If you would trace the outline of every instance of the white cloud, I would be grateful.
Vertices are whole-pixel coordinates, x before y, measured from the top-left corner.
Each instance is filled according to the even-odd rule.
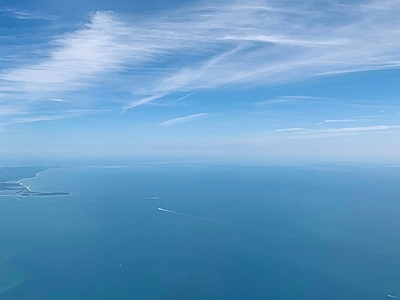
[[[331,119],[323,121],[326,123],[334,123],[349,122],[353,122],[358,120],[352,119]]]
[[[196,120],[208,114],[204,113],[197,113],[199,114],[195,114],[183,117],[176,118],[165,121],[160,124],[160,126],[164,126],[164,127],[176,125],[192,121]]]
[[[188,94],[186,94],[186,95],[179,98],[174,101],[174,102],[178,102],[183,100],[191,96],[192,95],[194,94],[190,93]]]
[[[69,101],[63,99],[57,98],[51,98],[48,100],[56,102],[69,103]]]
[[[20,113],[24,108],[23,107],[19,107],[15,105],[7,104],[1,104],[0,102],[0,116],[2,116],[2,117],[16,114]]]
[[[40,97],[58,98],[60,93],[79,91],[94,92],[99,85],[132,93],[134,99],[123,104],[125,110],[142,105],[171,93],[195,91],[199,89],[211,89],[226,85],[246,86],[253,85],[268,85],[302,79],[323,74],[339,73],[400,67],[400,2],[396,0],[375,0],[366,4],[329,2],[324,10],[317,10],[313,2],[257,1],[246,4],[232,1],[210,5],[200,5],[168,12],[147,18],[135,16],[131,17],[103,11],[95,13],[81,29],[56,36],[50,45],[43,45],[41,58],[32,59],[22,58],[19,63],[10,59],[10,66],[0,72],[0,93],[14,93],[32,103]]]
[[[324,129],[318,130],[318,132],[323,133],[357,133],[361,132],[380,131],[387,130],[396,129],[400,128],[400,126],[395,125],[391,126],[383,125],[376,125],[378,126],[360,127],[350,127],[344,128],[328,129]]]
[[[277,98],[279,99],[275,99],[263,101],[255,103],[254,104],[259,107],[265,106],[266,105],[282,103],[285,103],[289,101],[289,99],[281,98]]]
[[[287,132],[298,131],[302,131],[305,129],[303,128],[287,128],[285,129],[279,129],[274,131],[277,132]]]
[[[292,101],[305,100],[321,100],[326,98],[319,97],[307,96],[302,96],[298,95],[296,96],[283,96],[273,99],[263,101],[254,103],[255,105],[260,107],[263,106],[271,104],[284,103]]]
[[[146,104],[154,100],[156,100],[164,97],[167,94],[159,94],[161,95],[156,95],[143,98],[139,100],[137,100],[129,104],[123,108],[123,112],[125,112],[129,109],[142,105]]]
[[[56,17],[52,15],[45,14],[41,12],[35,11],[19,11],[14,9],[8,8],[0,8],[0,13],[17,19],[24,20],[33,20],[37,19],[44,20],[52,20],[56,19]]]
[[[285,129],[275,130],[272,132],[281,133],[285,133],[290,134],[285,136],[285,138],[294,139],[324,138],[330,138],[340,136],[345,136],[357,134],[361,134],[374,132],[385,131],[389,131],[398,130],[400,127],[399,125],[377,125],[373,126],[366,126],[352,127],[332,128],[318,129],[296,128],[289,128]]]
[[[54,40],[55,47],[49,50],[48,57],[45,59],[33,64],[19,67],[0,73],[0,79],[3,83],[2,90],[9,90],[14,91],[19,88],[27,92],[35,92],[42,91],[52,92],[85,88],[92,81],[96,79],[96,75],[114,71],[122,64],[128,60],[132,54],[131,49],[127,44],[121,44],[121,40],[129,40],[130,33],[127,32],[125,25],[117,21],[110,13],[102,12],[95,14],[92,18],[90,23],[87,23],[83,29],[73,32]]]

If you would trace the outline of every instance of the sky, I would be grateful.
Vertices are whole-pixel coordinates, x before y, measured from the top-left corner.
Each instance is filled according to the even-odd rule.
[[[139,158],[172,158],[176,159],[209,158],[225,160],[250,159],[255,161],[285,159],[400,161],[400,0],[277,1],[208,1],[196,0],[150,1],[102,0],[98,1],[58,0],[1,0],[0,5],[0,163],[19,161],[78,159],[117,159],[121,161],[133,161]]]

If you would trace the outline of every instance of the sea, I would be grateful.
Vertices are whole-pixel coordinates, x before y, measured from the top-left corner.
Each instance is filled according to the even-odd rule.
[[[191,165],[83,166],[52,167],[34,177],[24,179],[20,182],[34,192],[65,192],[71,195],[23,196],[15,195],[0,197],[0,300],[13,300],[164,299],[249,299],[336,299],[341,300],[400,299],[400,169],[399,165],[319,164],[288,166],[272,165],[260,166],[195,164]]]

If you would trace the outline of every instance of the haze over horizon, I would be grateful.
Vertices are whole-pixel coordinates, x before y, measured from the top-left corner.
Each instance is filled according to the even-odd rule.
[[[313,1],[168,1],[65,1],[16,1],[4,0],[0,8],[0,162],[38,159],[42,161],[86,159],[181,158],[212,158],[233,161],[246,157],[255,160],[282,158],[298,158],[382,161],[400,162],[400,2],[395,0]]]

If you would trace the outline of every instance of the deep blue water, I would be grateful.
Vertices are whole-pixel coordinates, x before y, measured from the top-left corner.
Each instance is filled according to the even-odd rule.
[[[376,299],[390,299],[387,295],[400,296],[400,169],[395,167],[321,166],[303,167],[183,166],[161,166],[118,168],[102,168],[72,167],[51,169],[35,178],[27,179],[23,182],[38,191],[66,191],[73,195],[63,197],[26,197],[19,201],[10,196],[0,200],[0,299],[70,300],[91,299]],[[178,213],[159,211],[159,207]]]

